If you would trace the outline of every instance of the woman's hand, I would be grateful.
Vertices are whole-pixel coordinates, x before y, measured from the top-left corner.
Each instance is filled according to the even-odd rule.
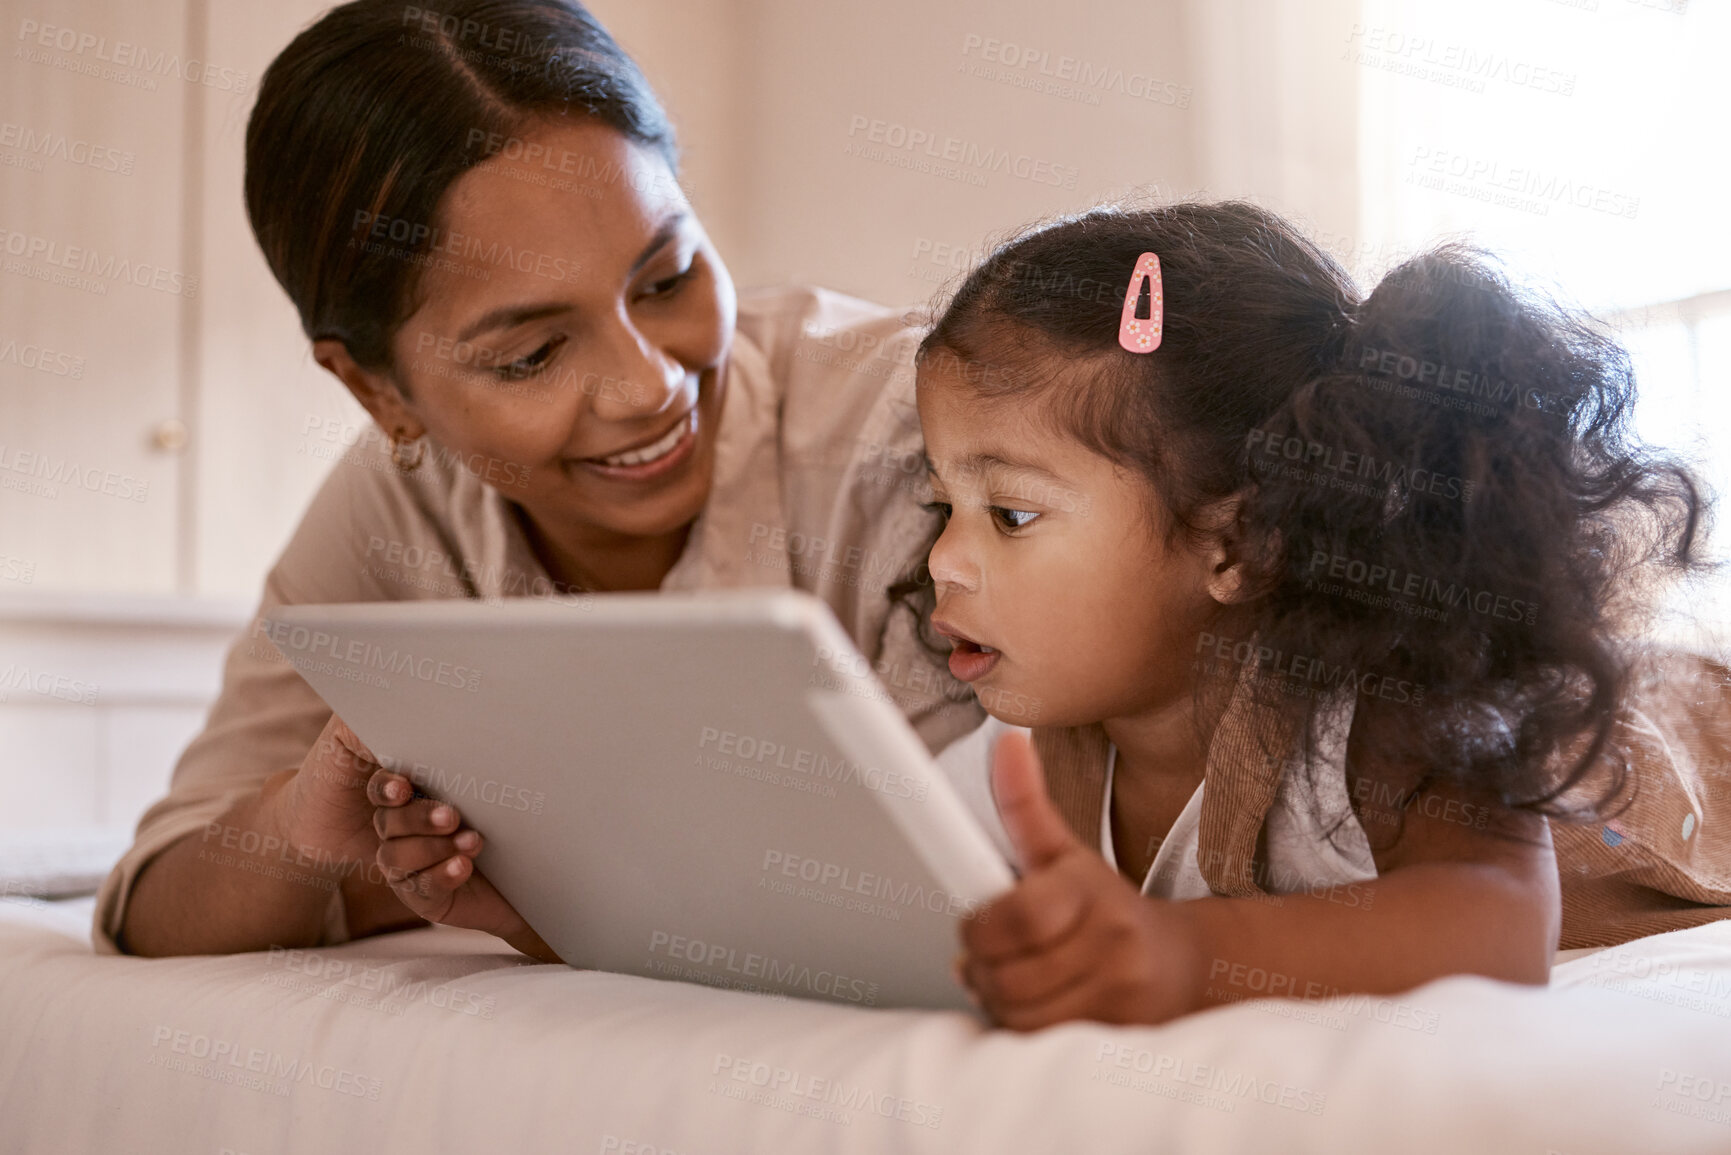
[[[1160,1023],[1200,1006],[1203,968],[1187,924],[1172,903],[1143,897],[1096,852],[1078,841],[1046,793],[1039,761],[1025,735],[1011,732],[999,740],[993,763],[992,791],[1009,834],[1026,867],[1017,885],[962,925],[963,956],[958,959],[958,975],[997,1023],[1018,1030],[1032,1030],[1078,1018],[1117,1023]]]
[[[201,836],[195,832],[164,849],[141,868],[116,941],[127,952],[153,957],[263,950],[271,946],[310,946],[324,939],[333,894],[340,892],[350,935],[355,937],[403,926],[410,916],[382,884],[370,881],[379,844],[365,787],[378,765],[370,751],[339,718],[332,716],[299,765],[268,776],[257,793],[243,796],[209,823]]]
[[[284,841],[314,869],[340,876],[367,873],[376,855],[379,840],[372,823],[373,805],[367,797],[366,786],[379,764],[368,747],[334,714],[297,769],[274,776],[267,782],[263,799],[273,822]]]
[[[474,860],[484,847],[481,833],[464,824],[457,807],[431,798],[416,798],[410,780],[383,767],[373,772],[367,787],[373,829],[378,837],[377,861],[391,890],[411,911],[427,921],[492,933],[525,954],[546,962],[560,962],[559,958],[475,867]]]

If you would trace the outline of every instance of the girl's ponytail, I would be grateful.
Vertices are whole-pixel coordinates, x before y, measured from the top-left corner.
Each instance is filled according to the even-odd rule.
[[[1630,668],[1623,639],[1637,623],[1617,617],[1618,595],[1639,572],[1697,566],[1703,500],[1689,471],[1638,446],[1630,427],[1636,390],[1627,354],[1587,320],[1512,285],[1485,253],[1446,245],[1399,265],[1353,312],[1333,370],[1305,383],[1249,437],[1250,521],[1287,544],[1259,630],[1276,644],[1366,673],[1376,689],[1366,721],[1381,717],[1381,743],[1427,776],[1453,777],[1493,789],[1505,803],[1562,815],[1620,791],[1616,760],[1601,760]],[[1597,762],[1612,778],[1577,792]],[[1419,716],[1393,707],[1415,698],[1428,703]]]

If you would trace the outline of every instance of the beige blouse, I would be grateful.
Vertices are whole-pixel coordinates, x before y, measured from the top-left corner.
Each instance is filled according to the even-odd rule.
[[[711,495],[663,589],[793,586],[826,600],[931,750],[978,726],[984,715],[967,690],[918,639],[911,613],[891,610],[884,589],[918,565],[937,523],[920,505],[924,484],[923,449],[914,405],[912,355],[920,335],[906,315],[825,291],[799,288],[743,296],[726,379]],[[461,460],[433,445],[415,472],[397,471],[381,437],[339,460],[265,582],[258,615],[284,604],[563,595],[534,556],[507,495],[476,478]],[[131,888],[141,867],[165,848],[204,829],[274,772],[300,764],[331,712],[260,632],[256,618],[227,654],[222,690],[201,733],[181,755],[168,794],[141,818],[134,843],[100,889],[93,935],[98,950],[113,953]],[[347,933],[339,892],[327,912],[325,942],[343,941]]]

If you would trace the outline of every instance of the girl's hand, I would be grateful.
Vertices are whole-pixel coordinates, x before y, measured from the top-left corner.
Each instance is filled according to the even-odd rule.
[[[526,954],[548,963],[562,961],[475,867],[474,860],[484,847],[481,833],[464,824],[456,806],[430,798],[416,798],[409,778],[380,767],[370,777],[366,791],[374,806],[373,825],[380,840],[376,860],[394,894],[415,914],[428,921],[491,933]]]
[[[992,767],[992,791],[1009,834],[1025,865],[1018,885],[962,925],[963,956],[958,961],[958,975],[998,1024],[1027,1031],[1079,1018],[1114,1023],[1159,1023],[1200,1007],[1203,969],[1199,951],[1177,904],[1143,897],[1096,852],[1078,841],[1046,792],[1038,759],[1025,735],[1011,732],[999,740]]]

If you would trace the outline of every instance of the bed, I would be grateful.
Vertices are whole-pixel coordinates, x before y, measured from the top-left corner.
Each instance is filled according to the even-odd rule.
[[[1070,1025],[1027,1037],[986,1030],[963,1014],[861,1010],[528,963],[485,935],[436,927],[322,949],[162,960],[98,957],[89,946],[90,901],[0,900],[0,1150],[7,1152],[197,1152],[244,1155],[284,1152],[611,1152],[620,1155],[716,1155],[733,1152],[1313,1152],[1586,1153],[1731,1151],[1731,920],[1561,960],[1548,990],[1450,978],[1398,998],[1244,1002],[1152,1029]]]

